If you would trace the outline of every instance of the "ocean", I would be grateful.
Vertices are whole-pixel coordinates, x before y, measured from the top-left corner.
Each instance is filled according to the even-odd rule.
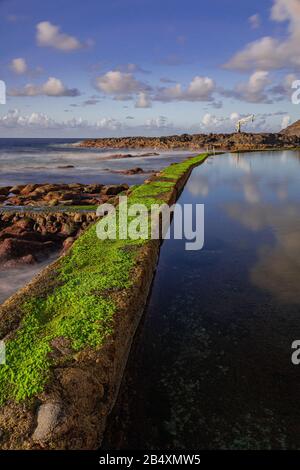
[[[11,186],[32,183],[48,183],[117,184],[126,183],[130,185],[139,184],[149,177],[151,170],[157,171],[173,162],[179,162],[186,158],[192,152],[177,151],[161,152],[157,155],[139,157],[137,156],[149,152],[154,153],[153,149],[99,149],[77,147],[81,139],[9,139],[1,138],[0,143],[0,186]],[[23,266],[13,269],[4,269],[0,267],[0,304],[37,274],[42,269],[54,259],[56,255],[32,266]],[[128,175],[114,173],[117,171],[129,169],[140,166],[145,172],[144,174]],[[114,159],[115,154],[130,154],[134,157]]]
[[[91,184],[95,183],[110,184],[126,183],[130,184],[138,184],[147,178],[147,174],[129,175],[118,174],[113,172],[137,167],[141,167],[144,171],[159,170],[172,162],[179,162],[192,152],[176,151],[161,152],[157,155],[145,157],[113,159],[115,154],[123,154],[140,155],[148,152],[153,152],[153,149],[114,149],[84,148],[76,146],[80,139],[5,139],[0,139],[0,186],[7,186],[31,183],[76,183]]]

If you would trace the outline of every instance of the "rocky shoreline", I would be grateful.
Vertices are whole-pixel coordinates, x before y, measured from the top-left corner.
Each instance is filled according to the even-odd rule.
[[[0,188],[1,201],[0,210],[0,269],[7,269],[27,265],[32,265],[46,258],[55,251],[64,253],[96,217],[95,206],[108,201],[113,203],[116,195],[129,189],[128,185],[103,185],[99,184],[93,185],[71,184],[32,184]]]
[[[26,286],[11,297],[1,306],[0,325],[1,338],[5,341],[8,360],[8,369],[2,369],[1,383],[0,444],[1,449],[97,449],[101,444],[108,416],[116,400],[133,338],[146,304],[159,254],[160,239],[146,240],[140,243],[119,240],[108,243],[98,240],[93,225],[75,243],[74,247],[40,273]],[[179,196],[193,168],[204,162],[209,154],[203,154],[167,168],[140,186],[133,188],[129,194],[132,203],[152,204],[154,199],[159,203],[174,204]]]
[[[34,184],[0,187],[0,206],[29,206],[39,207],[42,206],[48,207],[59,206],[81,206],[98,205],[105,202],[110,198],[124,191],[128,190],[129,186],[125,184],[117,185],[109,185],[97,184],[85,185],[76,183],[74,184]]]
[[[161,137],[142,137],[144,136],[131,137],[88,139],[77,144],[81,147],[110,148],[125,148],[129,149],[134,148],[145,148],[161,150],[174,150],[178,149],[183,150],[197,150],[210,149],[235,151],[254,150],[264,150],[278,148],[294,148],[300,146],[300,136],[292,135],[287,135],[283,133],[233,133],[231,134],[186,134]]]

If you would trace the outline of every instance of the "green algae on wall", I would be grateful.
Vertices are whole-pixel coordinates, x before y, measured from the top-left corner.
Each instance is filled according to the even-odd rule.
[[[100,348],[108,336],[112,334],[114,324],[113,320],[117,307],[111,293],[128,289],[135,282],[130,276],[139,252],[139,247],[149,240],[120,240],[98,240],[95,225],[92,225],[74,244],[69,253],[60,259],[55,269],[55,284],[44,296],[33,296],[21,305],[22,317],[19,327],[12,337],[6,341],[6,364],[0,367],[0,404],[2,405],[9,400],[20,402],[41,393],[50,377],[53,360],[50,354],[53,348],[52,343],[56,338],[65,337],[74,353],[87,347]],[[149,207],[153,204],[165,204],[164,197],[174,189],[179,178],[194,166],[203,162],[209,154],[203,154],[166,168],[152,181],[133,188],[128,199],[128,205],[140,203]]]

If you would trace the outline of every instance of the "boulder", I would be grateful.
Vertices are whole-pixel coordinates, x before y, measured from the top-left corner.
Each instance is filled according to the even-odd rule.
[[[27,185],[17,185],[10,188],[10,193],[16,194],[20,194],[21,190]]]
[[[36,184],[30,184],[26,185],[23,189],[21,189],[20,193],[23,195],[28,195],[33,192],[37,187],[38,189],[38,185]]]
[[[107,195],[116,195],[120,193],[129,189],[129,186],[126,184],[122,184],[124,185],[110,185],[104,186],[104,188],[102,190],[102,194]]]
[[[32,436],[33,441],[37,442],[41,442],[47,440],[50,436],[59,422],[59,418],[62,413],[62,404],[57,401],[51,401],[44,403],[39,407],[37,417],[37,426]]]
[[[8,196],[8,195],[11,191],[11,187],[9,186],[5,186],[7,187],[0,187],[0,195],[3,196]]]
[[[11,259],[16,259],[20,258],[29,254],[40,252],[46,252],[54,248],[55,244],[50,241],[42,242],[38,242],[30,240],[23,240],[15,238],[5,238],[0,244],[0,263],[8,261]]]

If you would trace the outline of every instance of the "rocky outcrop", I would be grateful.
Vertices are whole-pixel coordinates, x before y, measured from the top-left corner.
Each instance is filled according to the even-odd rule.
[[[7,206],[13,205],[14,206],[81,206],[98,205],[107,201],[107,195],[112,194],[117,194],[120,192],[128,190],[128,185],[107,185],[97,184],[85,185],[77,184],[31,184],[0,188],[0,204]]]
[[[112,138],[92,139],[83,141],[79,145],[83,147],[112,148],[153,148],[161,150],[176,149],[202,150],[213,147],[218,150],[252,150],[256,149],[260,150],[276,148],[291,147],[300,146],[300,137],[278,133],[280,134],[266,133],[235,133],[231,134],[186,134],[161,137],[128,137]]]
[[[96,211],[84,214],[62,212],[54,213],[36,213],[30,212],[26,213],[10,212],[0,214],[0,268],[5,269],[14,268],[21,265],[29,264],[33,264],[47,257],[54,251],[66,251],[80,234],[90,223],[96,219]]]
[[[281,131],[281,135],[282,134],[286,136],[295,136],[300,137],[300,120],[297,121]]]
[[[28,264],[33,264],[48,256],[54,251],[60,251],[64,252],[71,247],[76,238],[97,218],[95,209],[88,210],[89,207],[97,206],[108,201],[113,202],[115,197],[120,193],[128,190],[128,185],[105,185],[95,184],[91,185],[73,184],[62,185],[58,184],[30,184],[11,187],[0,187],[0,197],[4,198],[3,204],[0,208],[0,268],[6,269]],[[84,206],[86,213],[79,208]],[[10,210],[12,206],[17,206],[14,210]],[[67,211],[63,206],[70,206]],[[79,206],[72,210],[73,205]],[[23,212],[19,209],[24,207]]]

